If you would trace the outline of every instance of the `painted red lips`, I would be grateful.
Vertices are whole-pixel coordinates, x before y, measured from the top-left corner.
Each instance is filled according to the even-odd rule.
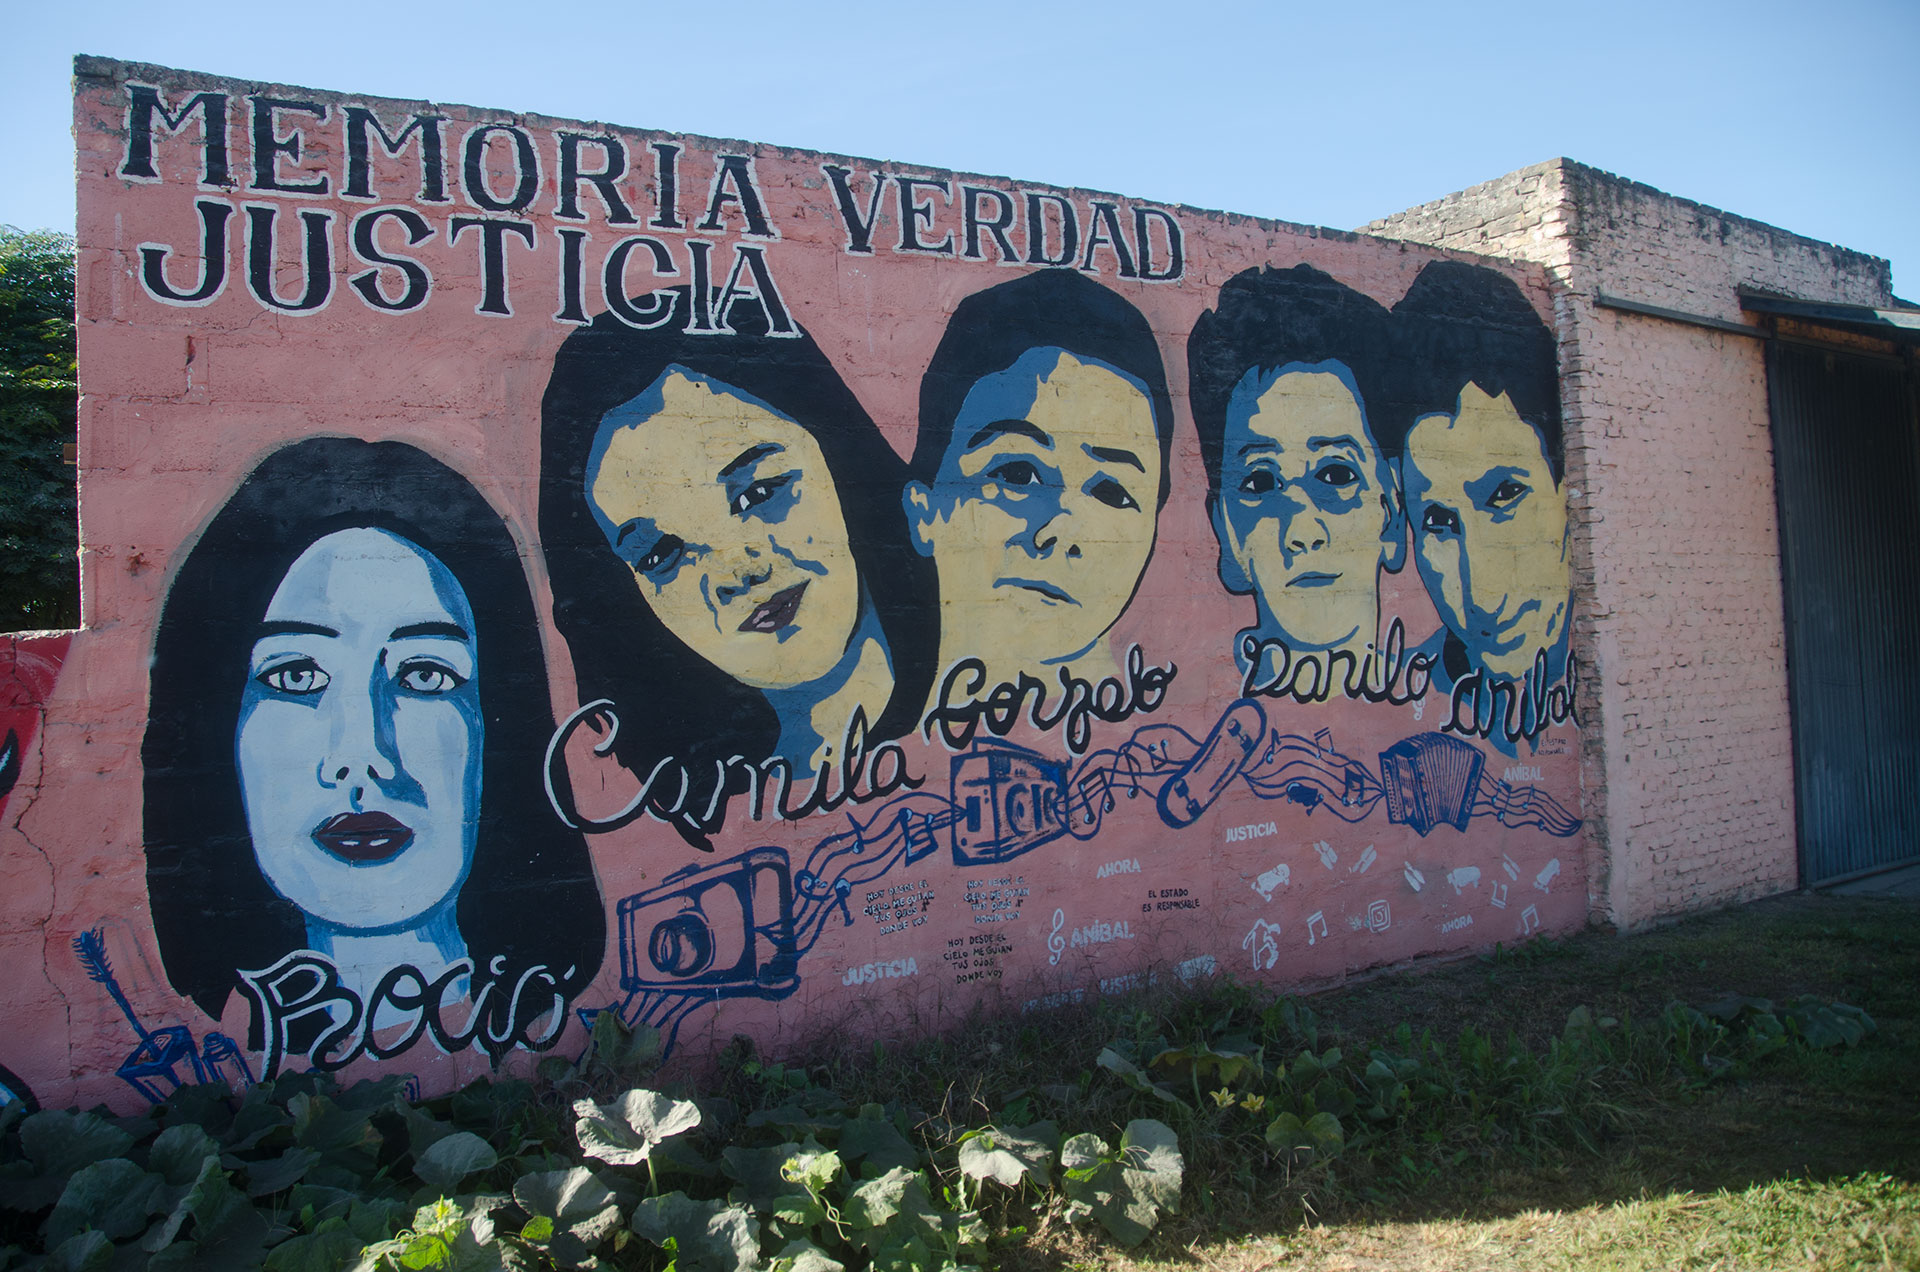
[[[741,632],[772,633],[784,628],[792,622],[800,606],[803,594],[809,583],[804,581],[776,594],[753,611],[736,629]]]
[[[414,841],[414,831],[393,817],[381,812],[340,813],[323,821],[312,833],[313,840],[327,851],[353,864],[374,864],[390,860],[401,854]]]

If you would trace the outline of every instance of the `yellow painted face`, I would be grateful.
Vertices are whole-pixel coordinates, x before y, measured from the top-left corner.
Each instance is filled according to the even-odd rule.
[[[1257,377],[1237,388],[1227,409],[1216,524],[1237,574],[1256,594],[1263,629],[1286,640],[1292,648],[1318,650],[1375,639],[1378,616],[1376,576],[1384,555],[1398,546],[1399,526],[1392,514],[1391,492],[1356,396],[1344,375],[1332,370],[1296,370],[1280,375],[1261,392]]]
[[[1531,670],[1537,651],[1548,650],[1550,662],[1565,635],[1570,600],[1565,496],[1553,479],[1537,432],[1521,418],[1505,393],[1495,400],[1470,383],[1461,393],[1457,414],[1422,416],[1409,435],[1403,466],[1405,495],[1420,572],[1447,625],[1464,642],[1474,662],[1497,674],[1517,678]]]
[[[743,684],[760,689],[793,688],[811,683],[834,669],[845,653],[859,619],[860,587],[841,504],[819,445],[803,427],[729,386],[674,366],[643,394],[604,416],[586,474],[588,500],[611,549],[631,568],[642,595],[662,623],[694,653]]]
[[[942,602],[942,648],[949,653],[1056,663],[1086,653],[1117,620],[1137,586],[1153,548],[1162,460],[1149,398],[1133,378],[1056,348],[1033,349],[1006,370],[984,377],[968,391],[933,488],[909,487],[909,503],[920,545],[935,561]]]

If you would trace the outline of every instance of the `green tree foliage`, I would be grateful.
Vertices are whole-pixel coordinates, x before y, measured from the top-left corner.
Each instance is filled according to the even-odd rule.
[[[24,231],[0,225],[0,631],[73,627],[78,621],[76,482],[65,448],[76,441],[77,392],[74,311],[75,261],[72,237],[51,231]]]

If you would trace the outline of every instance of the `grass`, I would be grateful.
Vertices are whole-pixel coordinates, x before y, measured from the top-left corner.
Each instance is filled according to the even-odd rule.
[[[244,1093],[187,1087],[167,1107],[120,1120],[52,1111],[0,1120],[0,1267],[55,1267],[150,1266],[392,1266],[499,1267],[504,1253],[538,1266],[749,1272],[781,1250],[813,1272],[964,1272],[975,1262],[1011,1272],[1264,1272],[1274,1269],[1920,1269],[1920,904],[1886,899],[1788,896],[1622,938],[1598,931],[1372,979],[1308,1000],[1272,997],[1222,976],[1197,993],[1164,991],[1004,1019],[979,1016],[948,1035],[892,1044],[842,1028],[807,1054],[770,1058],[737,1040],[700,1085],[700,1124],[661,1133],[662,1099],[592,1106],[654,1077],[658,1038],[602,1015],[586,1057],[543,1059],[539,1081],[480,1082],[451,1096],[408,1104],[394,1078],[343,1089],[319,1076],[292,1074]]]
[[[1551,1272],[1560,1269],[1671,1272],[1682,1269],[1796,1269],[1808,1272],[1913,1268],[1920,1241],[1920,1189],[1874,1173],[1820,1183],[1793,1179],[1705,1195],[1681,1193],[1563,1211],[1531,1209],[1508,1217],[1405,1222],[1360,1220],[1347,1225],[1314,1227],[1281,1237],[1265,1237],[1201,1247],[1174,1262],[1215,1272],[1250,1272],[1268,1268],[1318,1272],[1346,1269],[1419,1267],[1444,1272],[1498,1268]]]
[[[1093,1062],[1113,1042],[1144,1059],[1162,1044],[1237,1037],[1289,1062],[1302,1043],[1255,994],[1229,986],[1201,998],[1104,1002],[1041,1017],[976,1022],[954,1035],[900,1048],[845,1045],[802,1062],[813,1081],[857,1099],[906,1099],[925,1108],[924,1129],[1049,1117],[1080,1126],[1160,1116],[1179,1131],[1188,1169],[1184,1208],[1134,1253],[1009,1208],[997,1221],[1026,1230],[997,1245],[991,1261],[1009,1269],[1282,1268],[1920,1268],[1920,928],[1920,908],[1905,900],[1789,895],[1623,937],[1597,931],[1378,978],[1308,1000],[1318,1046],[1363,1057],[1374,1044],[1404,1056],[1428,1046],[1429,1070],[1454,1085],[1415,1099],[1412,1110],[1332,1159],[1270,1153],[1255,1118],[1189,1098],[1186,1109],[1129,1090]],[[1795,1045],[1749,1061],[1731,1039],[1700,1055],[1710,1040],[1662,1013],[1672,1003],[1704,1004],[1734,993],[1786,1002],[1806,994],[1863,1008],[1879,1026],[1861,1045],[1822,1051]],[[1573,1048],[1563,1035],[1572,1010],[1622,1022]],[[1476,1068],[1462,1036],[1487,1049]]]

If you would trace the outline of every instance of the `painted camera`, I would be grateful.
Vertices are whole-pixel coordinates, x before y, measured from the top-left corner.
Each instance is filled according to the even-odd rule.
[[[776,998],[787,996],[797,985],[792,883],[786,852],[776,848],[761,848],[713,866],[690,866],[668,877],[658,888],[622,900],[618,905],[622,988],[629,992],[676,990]]]

